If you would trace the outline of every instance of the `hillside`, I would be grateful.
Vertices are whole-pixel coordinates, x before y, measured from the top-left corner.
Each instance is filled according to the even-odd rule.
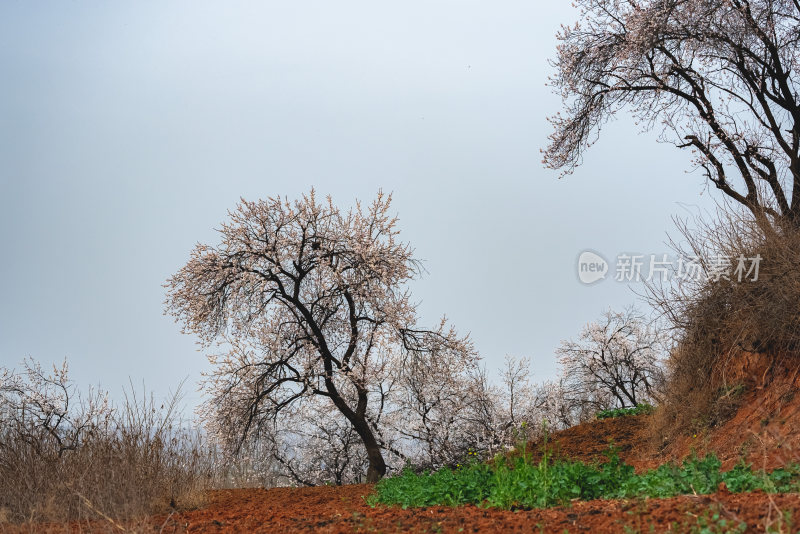
[[[369,507],[364,498],[374,491],[371,485],[336,487],[212,490],[206,507],[153,518],[151,523],[134,525],[133,531],[212,533],[235,532],[519,532],[653,532],[742,532],[746,523],[748,532],[793,532],[800,517],[800,494],[771,495],[763,492],[731,494],[724,485],[711,495],[688,495],[664,499],[574,501],[569,505],[546,509],[512,510],[490,509],[469,505],[452,508],[439,506],[403,509],[396,506]],[[590,421],[548,436],[547,443],[554,456],[585,461],[603,461],[610,442],[618,449],[620,457],[640,471],[671,460],[679,460],[695,451],[700,455],[714,451],[729,468],[742,458],[758,467],[774,468],[800,460],[800,398],[797,394],[799,372],[782,365],[765,365],[765,358],[750,354],[731,378],[732,390],[729,418],[700,435],[689,435],[661,446],[651,437],[658,415],[641,415]],[[73,531],[111,532],[120,530],[107,522],[75,525]],[[7,524],[2,532],[48,532],[42,525],[11,527]],[[528,453],[538,460],[543,443],[530,443]],[[49,532],[62,532],[65,526],[59,525]]]

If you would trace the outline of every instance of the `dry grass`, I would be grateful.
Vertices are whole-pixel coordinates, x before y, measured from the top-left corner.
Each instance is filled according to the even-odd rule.
[[[662,407],[656,418],[659,436],[666,439],[678,432],[687,432],[721,423],[735,411],[743,385],[735,370],[744,353],[770,354],[773,360],[784,359],[781,363],[796,366],[800,361],[794,362],[800,348],[800,242],[800,229],[784,228],[729,211],[721,211],[716,221],[709,223],[700,222],[693,230],[684,222],[678,222],[682,243],[673,242],[673,248],[683,257],[698,257],[707,273],[718,256],[731,258],[734,270],[741,254],[746,258],[761,257],[757,282],[745,277],[740,281],[737,276],[716,280],[684,280],[650,288],[650,301],[664,312],[675,328],[675,347],[667,363],[669,378],[662,394]]]
[[[5,523],[25,524],[99,521],[118,531],[154,513],[168,513],[173,509],[196,507],[203,503],[212,472],[211,456],[198,433],[181,425],[176,413],[177,395],[162,405],[151,396],[128,393],[120,406],[112,406],[103,395],[95,392],[82,399],[63,372],[44,373],[36,363],[27,363],[22,373],[4,373],[0,387],[0,517]]]

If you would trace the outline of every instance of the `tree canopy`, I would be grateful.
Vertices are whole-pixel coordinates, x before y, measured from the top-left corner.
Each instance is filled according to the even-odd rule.
[[[694,164],[703,171],[710,184],[760,218],[796,227],[800,224],[800,103],[798,99],[800,22],[800,2],[794,0],[576,0],[581,11],[580,22],[561,30],[552,86],[562,95],[566,112],[550,118],[555,130],[544,153],[545,165],[569,173],[580,163],[584,150],[595,141],[603,124],[617,113],[627,109],[647,128],[658,128],[662,140],[692,151]]]
[[[268,427],[284,411],[311,409],[321,411],[312,399],[323,399],[351,424],[366,450],[368,461],[367,481],[376,481],[386,473],[381,426],[391,391],[418,361],[449,361],[448,374],[437,378],[443,381],[474,365],[477,357],[468,338],[460,336],[442,320],[438,327],[428,329],[417,326],[416,310],[405,284],[419,273],[419,265],[409,245],[399,241],[395,218],[389,214],[391,198],[382,194],[366,209],[360,203],[348,211],[339,210],[330,199],[319,203],[313,191],[294,202],[277,198],[254,202],[242,201],[221,227],[219,246],[197,245],[188,262],[168,282],[167,310],[207,344],[221,340],[228,343],[224,354],[211,358],[215,369],[206,382],[212,397],[208,410],[211,430],[227,441],[242,443],[247,437]]]

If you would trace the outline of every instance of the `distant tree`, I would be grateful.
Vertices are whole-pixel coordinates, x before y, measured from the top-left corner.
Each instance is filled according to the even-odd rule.
[[[435,469],[447,465],[453,465],[478,457],[486,458],[514,446],[525,437],[531,437],[538,429],[542,414],[534,407],[535,393],[530,381],[530,360],[507,356],[503,367],[499,369],[500,384],[490,383],[485,368],[453,369],[455,362],[440,359],[434,362],[428,360],[408,375],[407,382],[402,389],[404,395],[396,405],[402,416],[392,421],[400,436],[409,440],[416,447],[411,447],[407,458],[418,466]]]
[[[259,436],[259,441],[267,442],[272,458],[281,466],[286,477],[294,484],[301,484],[310,486],[331,483],[338,485],[363,482],[368,465],[368,459],[361,439],[347,419],[338,414],[336,407],[321,396],[309,396],[296,404],[293,409],[282,412],[282,419],[270,430],[274,433]]]
[[[511,427],[518,427],[523,423],[529,424],[533,422],[529,420],[530,414],[527,405],[534,396],[530,374],[530,360],[526,358],[517,358],[510,356],[506,356],[504,366],[501,370],[501,380],[503,385],[501,397],[505,408],[505,417]]]
[[[400,439],[405,442],[409,457],[419,466],[435,469],[462,461],[470,448],[474,448],[480,437],[470,420],[480,398],[474,379],[459,362],[451,358],[421,359],[410,365],[399,386],[400,394],[393,404],[392,425],[396,430]]]
[[[546,381],[535,388],[533,402],[535,409],[535,413],[539,414],[540,419],[547,424],[549,428],[553,430],[569,428],[588,418],[596,412],[596,407],[585,402],[585,397],[578,395],[573,391],[567,391],[563,375],[556,381]]]
[[[594,410],[612,407],[631,407],[643,402],[652,400],[656,387],[664,377],[660,362],[663,355],[664,337],[660,330],[649,325],[647,321],[632,308],[622,312],[607,311],[600,320],[586,325],[577,341],[563,341],[557,351],[562,366],[564,395],[569,400],[576,400],[589,406]]]
[[[382,418],[393,387],[408,368],[423,361],[451,360],[463,368],[474,365],[477,357],[468,338],[459,336],[444,321],[435,329],[420,328],[406,285],[420,270],[410,245],[398,241],[397,219],[389,215],[390,198],[380,194],[366,210],[360,204],[344,213],[329,200],[319,203],[313,192],[294,202],[275,198],[254,202],[241,202],[222,226],[219,246],[197,245],[186,265],[168,280],[166,310],[207,345],[218,340],[229,342],[230,350],[211,358],[214,369],[205,383],[212,396],[205,410],[211,431],[236,448],[261,429],[274,424],[283,411],[294,409],[312,396],[326,400],[351,425],[364,448],[368,464],[366,480],[374,483],[384,475],[387,468],[383,453],[388,444],[382,437]]]
[[[704,171],[706,178],[728,198],[748,208],[759,221],[772,220],[788,227],[800,227],[800,98],[797,91],[800,80],[800,4],[795,0],[576,0],[581,12],[581,22],[560,30],[556,74],[550,83],[563,97],[567,113],[550,118],[555,128],[543,157],[546,165],[570,173],[580,162],[584,150],[595,141],[603,124],[619,111],[627,109],[647,128],[659,127],[662,140],[693,151],[694,163]]]
[[[15,441],[27,443],[40,456],[55,456],[59,458],[69,451],[77,451],[92,435],[108,428],[113,414],[106,392],[91,389],[87,397],[82,397],[75,384],[68,376],[68,366],[66,361],[48,371],[43,368],[40,363],[32,359],[25,359],[20,373],[7,368],[0,368],[0,450],[14,448],[9,445]]]

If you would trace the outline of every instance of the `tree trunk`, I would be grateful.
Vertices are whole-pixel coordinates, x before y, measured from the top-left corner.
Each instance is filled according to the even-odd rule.
[[[366,409],[354,411],[347,404],[338,394],[331,380],[326,380],[328,391],[331,392],[330,398],[334,404],[352,425],[354,429],[359,436],[366,450],[368,458],[369,464],[366,476],[366,483],[376,483],[386,474],[386,465],[381,452],[381,448],[364,414]]]
[[[382,455],[381,449],[368,423],[365,419],[360,419],[352,422],[364,445],[367,453],[369,464],[366,476],[366,483],[376,483],[386,474],[386,465]]]

